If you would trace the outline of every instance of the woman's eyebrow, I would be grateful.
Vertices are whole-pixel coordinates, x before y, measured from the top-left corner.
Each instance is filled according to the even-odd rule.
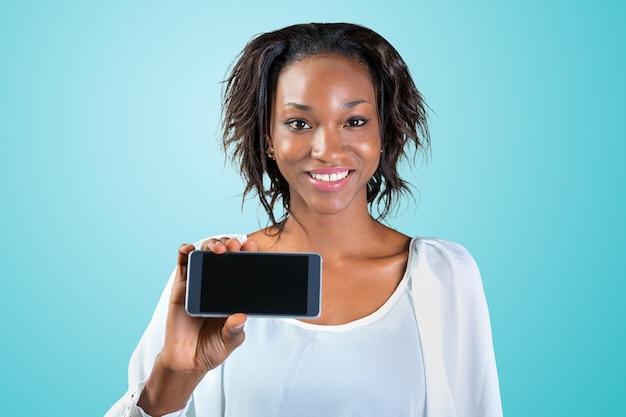
[[[364,103],[368,103],[371,104],[369,101],[362,99],[358,100],[356,100],[348,102],[343,104],[342,107],[345,108],[349,109],[355,107],[360,104]]]
[[[300,110],[304,111],[308,111],[312,110],[312,107],[307,105],[297,103],[293,102],[287,102],[289,103],[285,103],[284,107],[294,107]]]
[[[312,110],[312,107],[307,105],[302,104],[293,102],[289,102],[284,104],[285,107],[294,107],[300,110],[304,111],[308,111]],[[355,107],[360,104],[365,103],[372,104],[368,101],[363,99],[359,99],[359,100],[350,101],[350,102],[343,103],[341,107],[349,109]]]

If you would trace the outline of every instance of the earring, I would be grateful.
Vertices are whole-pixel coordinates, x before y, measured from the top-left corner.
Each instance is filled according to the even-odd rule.
[[[274,160],[276,159],[275,154],[274,148],[271,146],[269,146],[266,151],[267,156],[271,159]]]

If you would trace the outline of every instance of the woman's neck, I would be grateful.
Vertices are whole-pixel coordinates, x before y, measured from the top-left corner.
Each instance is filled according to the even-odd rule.
[[[369,250],[374,242],[378,243],[396,232],[380,223],[371,217],[366,209],[363,213],[344,213],[328,215],[297,212],[292,212],[284,222],[281,231],[277,233],[269,233],[269,250],[283,251],[314,252],[321,253],[325,260],[338,259],[369,254]]]

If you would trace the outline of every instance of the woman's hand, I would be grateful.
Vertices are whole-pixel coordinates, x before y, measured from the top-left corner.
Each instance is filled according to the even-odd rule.
[[[204,373],[220,365],[230,354],[237,347],[243,342],[244,338],[243,326],[247,317],[243,314],[235,314],[227,318],[212,318],[192,317],[187,314],[184,307],[185,300],[188,254],[194,249],[194,245],[182,245],[179,249],[176,276],[172,289],[170,304],[166,327],[165,344],[159,358],[162,365],[173,371],[195,372]],[[236,238],[224,239],[220,240],[211,239],[203,243],[201,250],[209,250],[217,254],[221,254],[227,251],[256,250],[256,243],[251,240],[245,241],[243,245]]]
[[[188,254],[196,248],[188,243],[179,248],[175,279],[172,288],[166,325],[165,342],[139,400],[138,405],[147,413],[153,416],[165,414],[182,409],[195,388],[207,372],[223,363],[234,350],[243,343],[245,336],[243,329],[247,315],[239,313],[225,318],[206,318],[189,316],[185,309],[185,300]],[[221,239],[209,239],[202,244],[201,249],[221,254],[227,251],[257,251],[257,243],[250,238],[242,244],[235,238],[223,238]]]

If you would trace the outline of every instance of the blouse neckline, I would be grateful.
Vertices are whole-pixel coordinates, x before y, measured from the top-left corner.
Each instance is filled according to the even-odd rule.
[[[413,247],[418,238],[412,238],[409,247],[409,252],[405,271],[401,280],[392,294],[379,308],[370,314],[361,318],[346,323],[335,325],[329,325],[315,324],[292,318],[279,319],[291,325],[310,330],[332,332],[340,332],[352,330],[376,322],[385,316],[396,304],[406,288],[411,277],[410,271],[410,267],[414,253]]]

